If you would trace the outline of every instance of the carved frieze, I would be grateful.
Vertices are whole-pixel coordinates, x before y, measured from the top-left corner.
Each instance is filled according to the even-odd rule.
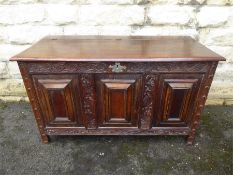
[[[111,66],[114,63],[108,62],[35,62],[30,62],[29,64],[28,62],[29,72],[30,74],[41,73],[111,73],[113,72]],[[126,68],[120,72],[123,73],[137,73],[150,72],[154,73],[159,72],[207,72],[208,69],[210,65],[209,62],[200,62],[196,63],[192,62],[180,62],[178,63],[172,62],[123,62],[119,64]]]

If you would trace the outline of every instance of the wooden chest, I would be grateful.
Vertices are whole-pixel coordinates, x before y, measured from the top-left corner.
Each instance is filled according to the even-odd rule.
[[[50,135],[182,135],[187,136],[187,143],[192,145],[200,118],[218,62],[225,59],[189,37],[120,37],[114,36],[110,37],[104,36],[50,36],[43,39],[25,51],[10,59],[18,62],[19,66],[41,136],[43,142],[47,144]]]

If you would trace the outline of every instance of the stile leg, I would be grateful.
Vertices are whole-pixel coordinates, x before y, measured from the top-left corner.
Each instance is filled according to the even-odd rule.
[[[50,137],[48,135],[42,134],[41,133],[41,137],[42,143],[47,144],[49,143],[50,139]]]
[[[195,135],[194,137],[191,133],[190,135],[188,135],[186,139],[187,139],[187,145],[189,146],[193,145],[195,140]]]

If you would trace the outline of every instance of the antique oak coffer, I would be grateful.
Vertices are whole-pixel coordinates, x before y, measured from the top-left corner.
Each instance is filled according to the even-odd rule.
[[[44,38],[28,49],[12,58],[12,62],[17,60],[27,92],[43,142],[47,144],[50,135],[182,135],[187,136],[187,143],[192,145],[200,119],[200,115],[203,109],[218,62],[225,59],[189,37],[176,37],[172,36],[156,37],[142,37],[136,36],[132,37],[104,36],[50,36]]]

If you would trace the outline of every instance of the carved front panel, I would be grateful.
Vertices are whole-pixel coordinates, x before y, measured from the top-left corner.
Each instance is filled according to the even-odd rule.
[[[97,94],[98,98],[98,102],[99,126],[108,126],[119,127],[117,126],[136,127],[138,124],[138,107],[139,99],[141,91],[141,77],[138,75],[99,75],[97,79],[97,85],[98,89]]]
[[[33,76],[33,78],[36,90],[37,95],[42,111],[45,120],[46,126],[74,126],[78,124],[78,108],[77,106],[79,98],[75,95],[78,88],[77,87],[77,79],[76,79],[71,76],[62,76],[64,77],[56,76],[50,76],[36,75],[38,76]]]
[[[160,81],[160,90],[161,98],[160,109],[159,113],[157,117],[157,122],[156,124],[160,126],[187,126],[189,120],[189,116],[191,116],[190,112],[193,108],[195,103],[195,98],[197,95],[198,90],[202,76],[203,75],[182,75],[176,74],[178,75],[162,75]]]

